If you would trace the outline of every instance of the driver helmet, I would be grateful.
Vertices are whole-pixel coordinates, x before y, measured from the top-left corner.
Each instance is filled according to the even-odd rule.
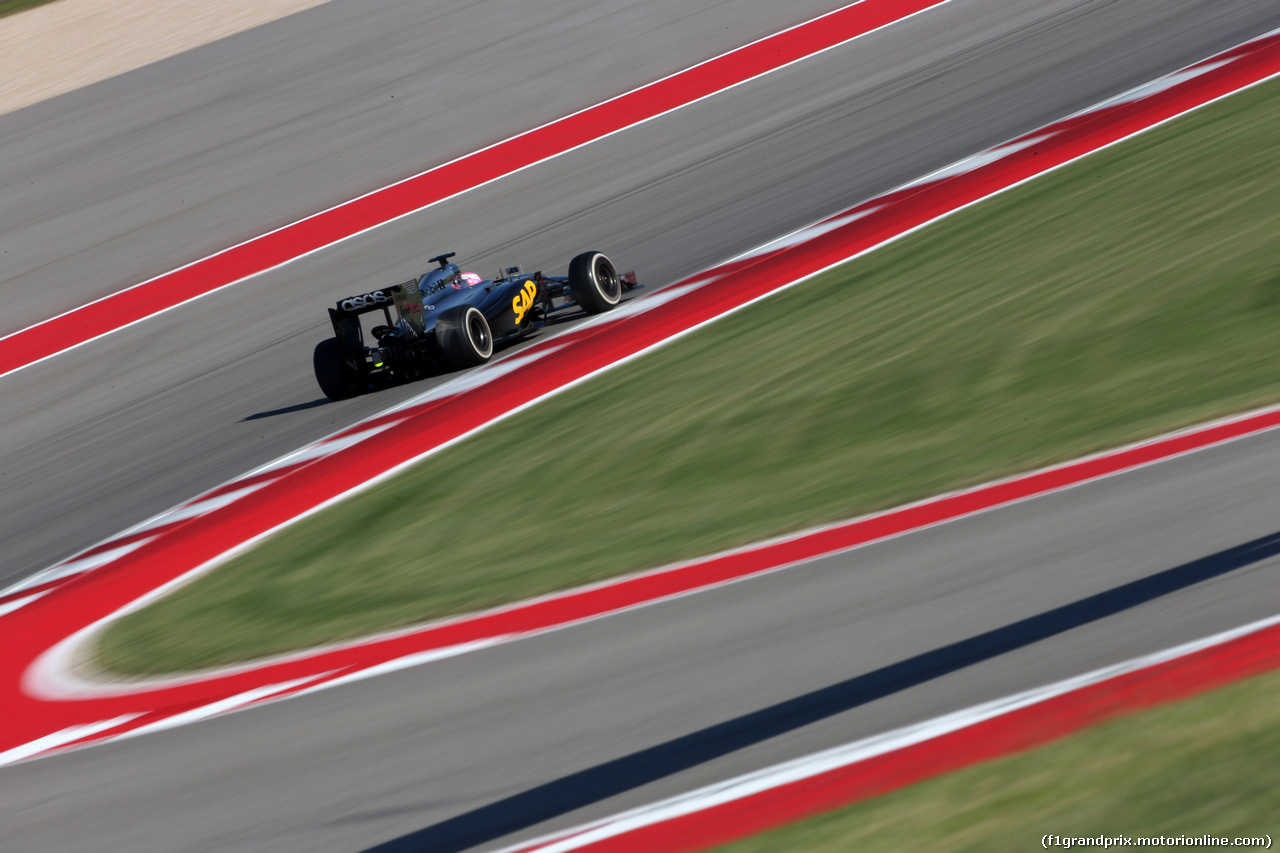
[[[460,277],[462,285],[466,287],[473,287],[482,283],[483,279],[479,275],[472,272],[463,272]]]

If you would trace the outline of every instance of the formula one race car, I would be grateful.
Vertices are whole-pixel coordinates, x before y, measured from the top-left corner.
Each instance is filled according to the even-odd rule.
[[[330,400],[345,399],[370,389],[419,379],[429,374],[483,364],[491,358],[496,345],[522,338],[547,324],[552,313],[576,304],[588,314],[602,313],[618,305],[624,293],[638,286],[634,273],[619,275],[611,261],[601,252],[585,252],[571,260],[567,276],[546,276],[539,272],[524,275],[517,266],[506,269],[497,279],[485,280],[449,262],[453,252],[430,259],[440,266],[410,281],[342,299],[329,312],[335,336],[317,344],[312,362],[319,387]],[[375,343],[367,343],[360,316],[381,310],[385,322],[366,331]]]

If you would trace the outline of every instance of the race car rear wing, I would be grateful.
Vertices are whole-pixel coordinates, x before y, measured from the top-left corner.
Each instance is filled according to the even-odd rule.
[[[416,326],[420,332],[422,324],[422,303],[415,279],[404,283],[348,297],[337,301],[335,307],[328,309],[335,336],[339,341],[348,360],[355,361],[361,356],[364,346],[363,332],[359,319],[361,315],[382,309],[387,326],[395,324],[390,309],[394,305],[401,317],[416,317],[417,323],[409,320],[411,326]],[[416,296],[416,312],[414,310]]]
[[[413,287],[416,291],[416,279],[408,282],[352,296],[339,300],[332,312],[344,316],[356,316],[380,309],[387,309],[394,304],[396,295],[408,287]]]

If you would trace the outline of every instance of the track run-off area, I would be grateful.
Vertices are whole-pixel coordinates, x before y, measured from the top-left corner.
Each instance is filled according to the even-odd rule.
[[[386,477],[507,415],[741,307],[975,202],[1280,73],[1280,36],[1269,36],[1207,60],[1094,109],[1042,129],[831,218],[591,324],[470,374],[418,401],[361,424],[200,498],[9,589],[0,599],[10,651],[0,672],[11,719],[0,743],[0,761],[11,762],[61,749],[143,733],[492,645],[772,570],[1279,426],[1280,412],[1268,411],[776,542],[495,611],[246,667],[154,683],[100,684],[76,681],[68,669],[80,645],[107,621],[226,559],[271,532]],[[782,259],[799,277],[780,282],[774,270]]]
[[[1280,412],[1266,410],[876,515],[524,604],[240,668],[163,681],[105,685],[80,679],[72,666],[82,647],[107,621],[161,594],[293,521],[313,513],[514,412],[738,309],[980,200],[1280,73],[1280,43],[1271,35],[1197,63],[1125,95],[1036,130],[633,302],[620,312],[534,345],[469,375],[458,377],[184,504],[5,590],[0,600],[0,629],[11,639],[0,676],[9,715],[0,752],[5,764],[145,734],[435,661],[446,660],[753,577],[940,524],[1266,432],[1280,423]],[[1275,665],[1271,627],[1260,627],[1251,637],[1254,672]],[[808,802],[761,811],[761,827],[815,808]],[[957,766],[924,759],[902,777],[904,782]],[[345,238],[328,234],[321,243],[299,244],[298,256]],[[1143,658],[1129,668],[1136,671],[1173,663]],[[54,355],[31,349],[19,367]],[[419,196],[394,216],[432,204]],[[114,328],[137,322],[142,315],[120,314]],[[1044,697],[1066,696],[1072,686],[1047,688]],[[783,282],[775,274],[779,261],[795,274]],[[1176,651],[1180,658],[1208,653],[1197,646]],[[240,269],[219,288],[257,273]],[[815,807],[828,807],[851,797],[847,792]],[[646,846],[668,830],[650,828]],[[1088,690],[1063,702],[1089,702]],[[1217,683],[1204,677],[1195,689]]]

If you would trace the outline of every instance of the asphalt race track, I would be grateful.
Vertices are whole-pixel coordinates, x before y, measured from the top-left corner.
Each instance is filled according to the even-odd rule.
[[[0,770],[0,847],[11,850],[456,850],[489,848],[1280,612],[1280,521],[1273,511],[1280,437],[1265,435],[802,567],[537,638],[167,732]],[[326,302],[424,269],[424,258],[449,249],[481,273],[511,262],[559,272],[575,252],[598,247],[657,287],[860,200],[1280,25],[1280,7],[1250,0],[954,0],[948,5],[248,281],[0,380],[0,583],[15,580],[291,449],[422,390],[422,385],[335,404],[324,402],[310,375],[310,349],[325,333]],[[507,0],[422,11],[416,3],[333,3],[0,119],[2,334],[610,96],[827,10],[818,3],[559,3],[542,18]]]

